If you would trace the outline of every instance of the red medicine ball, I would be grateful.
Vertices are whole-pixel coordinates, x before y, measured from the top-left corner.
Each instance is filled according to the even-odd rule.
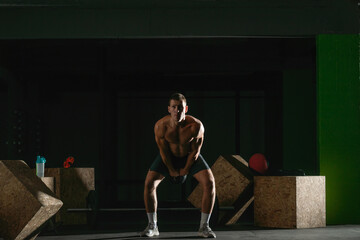
[[[252,155],[249,161],[249,167],[255,171],[261,174],[265,174],[268,169],[268,164],[266,159],[264,155],[260,153],[256,153]]]

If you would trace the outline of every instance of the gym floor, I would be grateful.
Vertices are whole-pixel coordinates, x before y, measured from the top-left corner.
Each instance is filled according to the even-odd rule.
[[[139,232],[145,229],[147,225],[147,219],[146,214],[142,211],[134,211],[130,212],[113,212],[98,214],[96,222],[92,225],[62,225],[56,222],[55,226],[49,222],[43,226],[41,232],[36,239],[43,240],[105,240],[128,239],[147,239],[144,237],[139,237]],[[247,213],[245,212],[241,219],[235,224],[231,225],[223,225],[217,224],[211,227],[216,234],[218,239],[225,240],[229,239],[254,240],[287,240],[291,239],[300,240],[360,240],[360,225],[329,225],[324,228],[294,229],[281,229],[263,228],[254,226],[251,216],[251,210]],[[158,211],[158,223],[160,235],[157,239],[202,239],[197,236],[197,231],[199,226],[200,214],[196,211]]]
[[[312,239],[321,240],[335,240],[339,239],[346,240],[360,240],[360,225],[338,225],[328,226],[324,228],[300,229],[266,229],[256,228],[250,225],[236,224],[235,225],[229,226],[216,227],[213,229],[217,235],[218,239],[227,240],[225,239],[257,240],[285,240],[289,239],[308,240]],[[93,240],[98,240],[102,239],[106,240],[125,239],[144,239],[144,237],[139,237],[138,231],[143,229],[142,228],[134,229],[135,226],[126,229],[122,228],[118,230],[92,230],[79,228],[77,229],[68,229],[56,234],[42,234],[36,238],[42,240],[80,240],[84,239]],[[197,235],[197,226],[183,225],[159,225],[160,235],[157,239],[200,239]]]

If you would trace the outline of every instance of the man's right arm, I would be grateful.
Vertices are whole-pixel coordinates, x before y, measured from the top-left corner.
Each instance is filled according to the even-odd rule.
[[[169,143],[166,141],[165,136],[165,131],[164,126],[163,126],[158,122],[157,122],[154,127],[155,139],[159,149],[162,160],[167,167],[169,171],[170,176],[177,176],[180,174],[174,168],[171,160],[171,156],[170,152]]]

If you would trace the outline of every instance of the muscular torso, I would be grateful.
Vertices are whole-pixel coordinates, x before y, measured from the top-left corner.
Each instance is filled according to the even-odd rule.
[[[159,126],[160,136],[162,136],[168,145],[170,151],[173,156],[178,157],[183,157],[189,154],[191,150],[191,144],[194,139],[198,137],[199,128],[201,123],[200,123],[194,118],[190,116],[186,116],[185,122],[181,125],[172,125],[170,116],[166,116],[159,121]]]
[[[182,157],[186,155],[190,152],[190,145],[191,141],[195,138],[192,135],[191,129],[191,125],[188,125],[184,127],[177,127],[173,128],[168,126],[165,135],[165,140],[169,143],[169,147],[172,154],[177,157]]]

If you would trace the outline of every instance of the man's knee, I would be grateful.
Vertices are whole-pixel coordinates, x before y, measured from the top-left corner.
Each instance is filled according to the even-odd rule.
[[[203,186],[202,186],[204,190],[205,191],[214,193],[215,191],[215,182],[213,178],[210,178],[206,181],[204,181]]]
[[[146,178],[148,179],[145,180],[145,184],[144,187],[146,191],[150,192],[155,190],[156,189],[155,185],[155,181],[151,179]]]
[[[195,178],[197,179],[204,191],[209,192],[215,192],[215,180],[213,175],[211,171],[211,170],[208,169],[206,170],[201,171],[194,175]]]
[[[145,182],[144,186],[145,190],[150,192],[155,191],[157,187],[164,177],[162,175],[155,173],[151,171],[150,170],[145,180]]]

